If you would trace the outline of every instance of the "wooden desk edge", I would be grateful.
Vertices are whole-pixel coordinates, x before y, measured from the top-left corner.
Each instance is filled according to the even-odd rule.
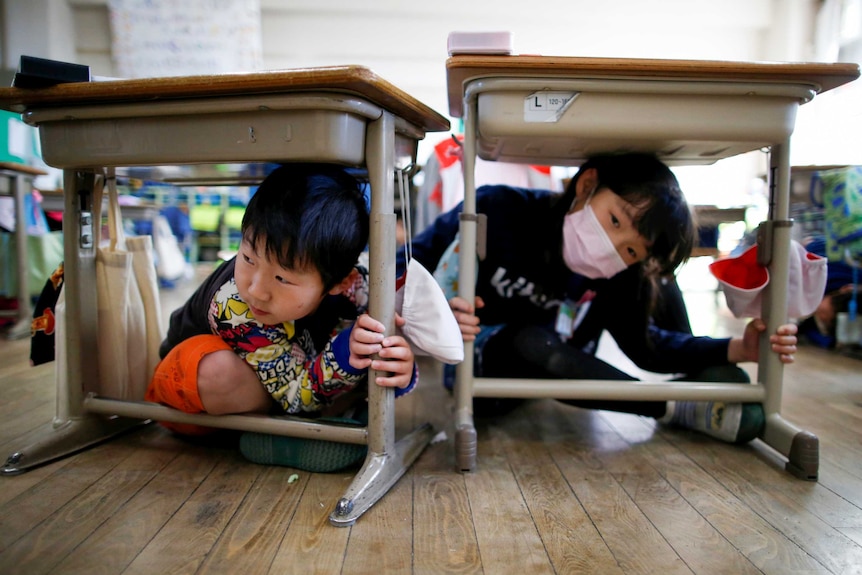
[[[451,117],[461,117],[465,84],[471,80],[484,77],[548,76],[559,77],[603,78],[614,77],[649,77],[667,79],[713,80],[720,81],[735,80],[810,84],[820,93],[833,89],[857,79],[860,74],[859,65],[854,63],[778,62],[748,62],[705,60],[681,60],[536,56],[525,55],[519,56],[455,55],[446,60],[449,108]]]
[[[47,172],[35,167],[15,162],[0,162],[0,169],[32,176],[38,176],[47,175]]]
[[[364,98],[428,132],[448,131],[450,127],[448,119],[363,66],[339,66],[244,73],[115,80],[95,82],[71,83],[36,89],[6,88],[0,90],[0,109],[21,113],[31,109],[83,105],[124,103],[224,96],[289,93],[312,91],[348,93]]]

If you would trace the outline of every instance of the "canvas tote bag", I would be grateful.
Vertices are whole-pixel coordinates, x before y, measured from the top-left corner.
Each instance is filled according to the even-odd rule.
[[[105,178],[105,185],[96,185],[95,214],[96,229],[100,230],[103,189],[107,187],[107,226],[109,238],[106,245],[97,244],[96,266],[98,313],[99,395],[118,399],[142,400],[159,358],[158,350],[163,333],[157,278],[151,236],[125,237],[118,198],[116,179],[113,169],[109,169]]]

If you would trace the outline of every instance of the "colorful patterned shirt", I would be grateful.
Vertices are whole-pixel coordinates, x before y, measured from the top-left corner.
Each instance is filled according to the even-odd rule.
[[[364,380],[366,371],[353,369],[348,362],[349,354],[348,343],[352,322],[334,326],[330,337],[320,350],[303,321],[292,321],[277,325],[265,325],[256,320],[238,292],[235,282],[232,278],[214,293],[209,314],[211,330],[227,343],[254,369],[266,389],[287,413],[318,411],[338,396],[351,390]]]

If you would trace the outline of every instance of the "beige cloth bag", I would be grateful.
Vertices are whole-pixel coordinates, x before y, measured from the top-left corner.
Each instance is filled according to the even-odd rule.
[[[108,194],[107,213],[109,240],[108,245],[97,244],[96,263],[98,314],[99,395],[119,399],[142,400],[159,359],[158,350],[163,333],[157,278],[151,236],[125,238],[114,171],[109,169],[106,179]],[[94,219],[96,230],[100,229],[103,186],[99,185],[96,190]]]

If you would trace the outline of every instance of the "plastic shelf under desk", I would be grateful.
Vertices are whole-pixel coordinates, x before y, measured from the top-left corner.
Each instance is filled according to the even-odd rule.
[[[10,88],[0,90],[0,108],[22,113],[25,122],[38,127],[45,163],[64,170],[65,209],[64,226],[68,364],[65,368],[66,386],[57,390],[57,417],[45,426],[43,439],[11,455],[2,472],[15,473],[84,448],[149,419],[367,444],[367,459],[329,517],[332,525],[350,525],[387,492],[430,441],[433,431],[428,424],[395,441],[393,390],[369,385],[369,422],[366,428],[352,429],[294,419],[243,415],[219,416],[187,414],[156,404],[99,396],[95,317],[84,310],[96,309],[95,290],[84,288],[95,283],[95,250],[80,243],[82,206],[91,203],[96,170],[112,167],[308,161],[331,162],[367,168],[371,186],[370,313],[394,331],[395,252],[394,171],[414,161],[418,143],[428,131],[448,131],[448,120],[359,65],[252,73],[65,84],[34,90]]]
[[[786,320],[786,290],[775,288],[787,284],[790,233],[789,206],[789,141],[798,107],[818,94],[856,79],[860,72],[857,64],[775,63],[528,56],[491,56],[457,55],[446,60],[450,115],[465,120],[464,161],[465,199],[460,232],[459,295],[471,302],[475,294],[476,205],[474,169],[477,155],[486,160],[577,166],[593,154],[623,151],[654,152],[669,165],[714,163],[718,159],[765,147],[770,148],[770,213],[761,230],[772,281],[764,296],[763,317],[771,334]],[[787,459],[786,468],[799,477],[816,481],[819,467],[819,442],[816,436],[791,424],[780,415],[783,366],[762,339],[756,384],[743,386],[726,383],[529,380],[473,377],[473,342],[465,343],[465,361],[456,368],[456,463],[462,471],[476,468],[476,433],[472,413],[472,397],[547,397],[567,399],[664,400],[713,400],[763,402],[767,423],[761,439]],[[557,108],[540,113],[532,103],[549,104]]]

